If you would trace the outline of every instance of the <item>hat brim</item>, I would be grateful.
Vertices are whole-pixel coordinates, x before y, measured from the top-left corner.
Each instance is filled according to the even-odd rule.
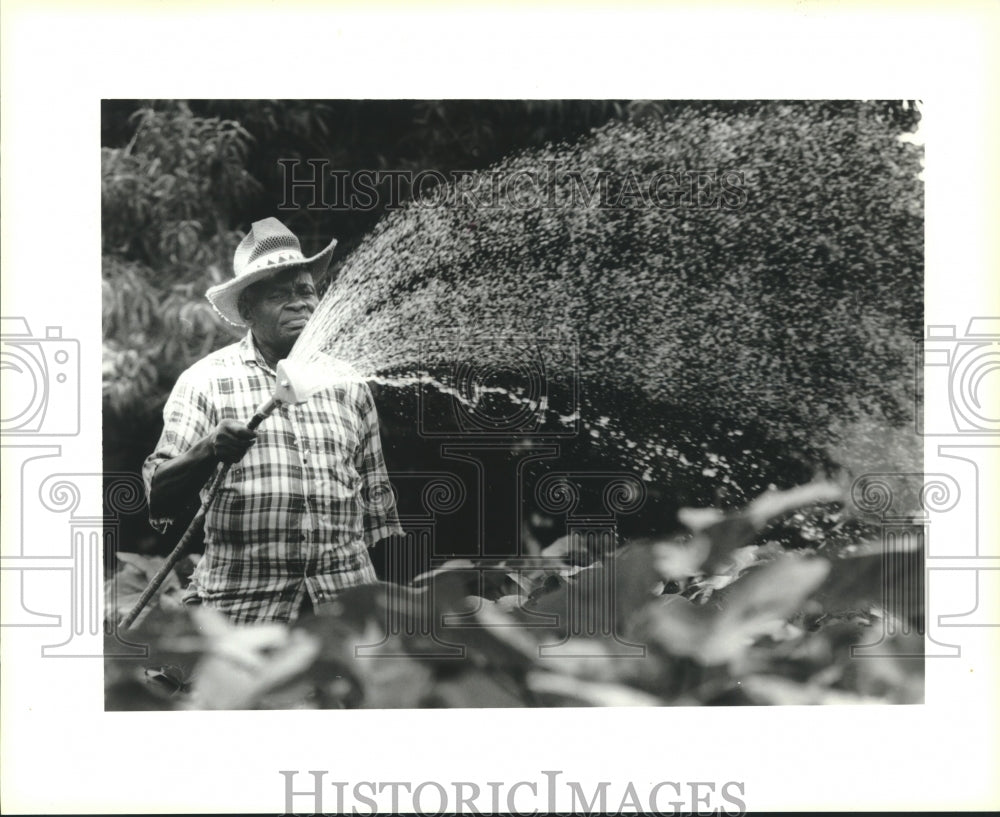
[[[326,248],[319,253],[307,259],[276,263],[208,289],[206,295],[216,312],[229,323],[238,327],[246,327],[246,323],[239,314],[238,299],[243,290],[256,283],[267,279],[286,269],[297,267],[303,267],[308,269],[316,281],[322,280],[328,272],[337,241],[335,238]]]

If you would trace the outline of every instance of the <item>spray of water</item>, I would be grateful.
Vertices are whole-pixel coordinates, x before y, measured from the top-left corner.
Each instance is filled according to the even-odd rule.
[[[877,123],[861,124],[856,110],[838,120],[802,104],[769,114],[680,112],[670,121],[607,125],[581,142],[517,155],[482,173],[462,185],[441,186],[435,196],[388,215],[345,262],[291,355],[306,362],[327,357],[349,362],[360,377],[399,387],[431,386],[474,407],[486,401],[493,413],[539,412],[554,429],[576,424],[592,443],[649,480],[689,473],[725,484],[733,475],[733,459],[751,453],[751,437],[792,449],[831,451],[849,415],[878,416],[889,402],[905,414],[913,316],[920,320],[921,263],[879,236],[880,195],[896,232],[921,229],[919,211],[898,201],[899,185],[917,184],[918,154]],[[642,196],[658,172],[681,173],[707,169],[710,188],[657,203]],[[837,184],[835,171],[852,147],[838,141],[868,126],[874,140],[849,158],[865,173],[869,199],[859,200],[853,187]],[[833,178],[829,191],[808,189],[815,178]],[[803,147],[801,133],[813,127],[817,143]],[[733,496],[738,502],[762,486],[750,484]]]

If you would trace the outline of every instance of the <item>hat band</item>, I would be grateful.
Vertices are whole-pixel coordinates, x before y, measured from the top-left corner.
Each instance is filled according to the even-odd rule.
[[[307,261],[301,252],[292,250],[284,250],[282,251],[275,251],[262,256],[247,266],[239,273],[238,277],[253,273],[265,268],[282,264],[293,263],[301,263]]]

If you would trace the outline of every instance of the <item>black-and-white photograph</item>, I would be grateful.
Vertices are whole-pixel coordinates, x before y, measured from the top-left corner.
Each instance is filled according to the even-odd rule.
[[[512,4],[185,3],[75,4],[9,0],[0,5],[0,544],[0,809],[5,814],[719,814],[998,809],[1000,517],[994,512],[1000,444],[1000,321],[997,136],[1000,12],[975,0],[938,5],[800,0],[738,3]]]
[[[923,316],[923,157],[919,101],[798,100],[105,100],[102,105],[103,421],[106,517],[131,485],[117,552],[105,554],[107,709],[391,708],[920,703],[923,699],[922,488],[899,475],[922,473],[917,359]]]

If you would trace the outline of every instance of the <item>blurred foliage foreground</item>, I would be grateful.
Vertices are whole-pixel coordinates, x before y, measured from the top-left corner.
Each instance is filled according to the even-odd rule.
[[[372,708],[870,703],[918,703],[923,701],[922,588],[912,580],[921,575],[920,551],[886,554],[879,543],[830,544],[792,551],[767,538],[774,523],[799,508],[820,506],[840,512],[841,488],[825,481],[766,493],[736,512],[684,509],[679,516],[689,532],[670,539],[636,540],[599,554],[568,538],[558,540],[537,559],[481,563],[458,559],[416,578],[409,586],[381,584],[352,588],[332,604],[290,626],[274,623],[237,627],[211,608],[182,606],[178,598],[192,566],[190,557],[180,564],[134,629],[109,636],[106,651],[106,708],[110,710]],[[120,553],[121,567],[115,581],[106,583],[108,616],[122,616],[160,563],[159,559]],[[146,657],[126,657],[130,644],[149,646]]]

